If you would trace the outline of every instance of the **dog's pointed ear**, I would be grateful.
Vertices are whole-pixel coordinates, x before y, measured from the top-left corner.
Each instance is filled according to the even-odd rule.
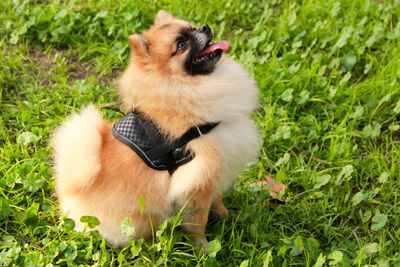
[[[172,19],[173,17],[172,15],[164,10],[159,10],[156,16],[155,15],[154,23],[157,24],[167,19]]]
[[[148,42],[146,38],[143,35],[139,34],[134,34],[129,36],[129,42],[133,50],[133,53],[138,54],[143,54],[147,53],[148,47]]]

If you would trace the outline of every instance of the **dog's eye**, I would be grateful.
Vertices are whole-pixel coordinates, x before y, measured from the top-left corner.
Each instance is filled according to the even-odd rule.
[[[177,44],[177,50],[183,50],[186,46],[186,41],[178,41]]]

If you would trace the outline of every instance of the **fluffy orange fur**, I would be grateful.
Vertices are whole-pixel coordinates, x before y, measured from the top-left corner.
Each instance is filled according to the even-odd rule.
[[[160,223],[185,205],[183,230],[192,237],[196,244],[202,244],[206,247],[205,227],[211,207],[220,216],[228,216],[228,212],[222,201],[221,195],[232,185],[239,170],[257,157],[259,142],[258,131],[251,119],[251,113],[257,106],[257,90],[252,79],[239,64],[228,58],[223,56],[212,74],[194,76],[186,73],[182,67],[186,55],[183,53],[172,58],[176,37],[182,27],[195,26],[185,21],[177,19],[165,11],[160,11],[157,15],[153,26],[141,35],[137,34],[130,36],[129,41],[132,47],[132,54],[127,68],[119,80],[119,92],[127,109],[136,108],[154,120],[171,139],[177,138],[193,126],[208,122],[220,121],[219,125],[209,133],[191,141],[187,146],[196,155],[190,162],[180,167],[171,175],[166,171],[159,171],[149,168],[131,149],[114,138],[111,133],[112,123],[105,122],[99,112],[91,104],[79,114],[72,115],[56,132],[51,142],[54,148],[56,191],[62,211],[69,212],[69,217],[76,221],[76,231],[83,228],[80,217],[86,215],[96,216],[100,221],[100,225],[96,228],[112,245],[122,247],[128,243],[128,238],[122,234],[120,229],[121,221],[127,217],[131,218],[137,233],[133,237],[151,239],[152,227],[156,229]],[[138,199],[142,195],[146,208],[144,214],[140,213]]]

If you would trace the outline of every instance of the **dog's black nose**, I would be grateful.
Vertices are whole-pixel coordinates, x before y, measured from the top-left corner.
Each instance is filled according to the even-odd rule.
[[[204,24],[200,27],[199,32],[202,33],[207,33],[205,34],[211,33],[211,28],[206,24]]]

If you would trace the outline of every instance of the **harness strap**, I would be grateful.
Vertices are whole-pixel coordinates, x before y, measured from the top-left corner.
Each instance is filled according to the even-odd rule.
[[[220,123],[210,123],[192,127],[179,138],[170,143],[167,142],[168,138],[156,125],[153,121],[149,119],[145,116],[138,112],[132,111],[125,117],[115,123],[112,129],[112,133],[115,138],[128,146],[138,154],[149,167],[158,170],[167,170],[171,173],[180,166],[190,161],[195,156],[193,152],[187,149],[186,150],[186,145],[192,140],[206,134],[216,127]]]
[[[151,157],[159,157],[163,156],[169,152],[172,152],[177,149],[181,148],[183,149],[186,145],[188,143],[192,140],[206,134],[219,124],[220,123],[209,123],[211,124],[206,124],[190,128],[187,132],[173,142],[169,144],[162,143],[162,144],[156,146],[152,149],[147,152],[147,154]]]

